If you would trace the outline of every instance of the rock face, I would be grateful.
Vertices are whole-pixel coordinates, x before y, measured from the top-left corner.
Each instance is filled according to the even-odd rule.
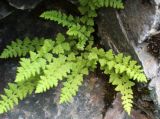
[[[42,1],[43,0],[26,0],[28,1],[24,0],[7,0],[9,4],[17,9],[21,9],[22,10],[27,9],[31,9],[35,8],[36,5]]]
[[[106,9],[101,9],[99,12],[99,16],[96,20],[98,35],[101,39],[101,43],[107,48],[112,48],[116,52],[123,52],[130,55],[141,63],[147,76],[151,80],[149,87],[151,95],[145,94],[144,85],[137,85],[138,92],[141,96],[135,94],[135,104],[131,114],[129,117],[123,110],[119,94],[115,95],[113,88],[109,84],[105,84],[107,77],[95,75],[94,78],[90,75],[85,77],[84,84],[80,89],[77,96],[69,104],[59,105],[58,102],[61,84],[57,89],[53,89],[44,94],[35,95],[34,94],[23,101],[11,111],[0,116],[3,119],[160,119],[160,89],[159,66],[157,59],[147,52],[147,43],[145,39],[158,32],[159,28],[160,12],[158,9],[159,0],[152,1],[142,0],[126,0],[125,5],[125,9],[118,11],[110,8]],[[53,38],[59,32],[64,32],[64,29],[55,23],[44,21],[38,17],[42,11],[53,8],[50,0],[2,0],[0,3],[0,50],[2,50],[9,42],[18,38],[22,39],[27,36],[30,37],[40,37]],[[0,93],[2,93],[2,89],[6,86],[7,82],[11,82],[15,79],[16,69],[18,64],[16,60],[0,61],[0,74],[1,78],[0,85]],[[56,9],[70,8],[70,11],[76,13],[76,10],[71,10],[76,6],[72,7],[67,2],[62,5],[63,0],[59,0],[62,2],[55,1]],[[67,0],[73,4],[77,4],[76,0]],[[96,81],[93,83],[92,77]],[[154,106],[152,101],[154,101]]]
[[[14,9],[7,4],[8,3],[4,1],[0,1],[0,20],[6,17],[12,13]]]
[[[91,86],[93,88],[88,88],[88,83],[90,87],[90,77],[92,76],[89,76],[85,78],[85,80],[84,84],[80,89],[78,94],[71,102],[71,103],[61,105],[57,102],[59,102],[60,86],[56,89],[51,90],[46,93],[42,94],[34,95],[30,96],[23,101],[21,101],[19,105],[14,107],[14,109],[5,114],[1,115],[0,116],[1,119],[102,119],[103,117],[102,112],[104,107],[104,103],[103,99],[104,93],[105,84],[103,83],[104,81],[95,76],[95,80],[97,81],[94,86]],[[9,61],[2,64],[1,63],[0,72],[1,79],[4,79],[0,83],[1,88],[0,92],[2,92],[2,88],[4,88],[5,81],[10,82],[14,80],[17,65],[16,61]]]
[[[160,12],[158,8],[159,2],[158,0],[156,1],[149,1],[151,2],[146,1],[134,0],[135,1],[129,0],[127,0],[125,4],[125,9],[120,11],[117,11],[109,9],[104,9],[99,12],[100,17],[97,21],[98,27],[98,32],[103,44],[112,48],[116,50],[114,51],[126,52],[126,54],[130,54],[136,59],[140,61],[142,65],[147,76],[151,81],[148,88],[152,91],[150,92],[151,96],[153,101],[154,101],[156,109],[157,109],[155,115],[154,119],[159,119],[160,112],[159,104],[160,106],[160,86],[159,69],[159,65],[156,58],[154,57],[149,53],[148,54],[147,43],[143,41],[146,41],[144,40],[157,32],[159,27]]]
[[[129,116],[127,115],[123,109],[121,101],[120,93],[119,95],[118,93],[115,99],[112,104],[113,107],[108,109],[108,110],[105,115],[104,119],[150,119],[150,118],[146,116],[139,111],[135,110],[132,110],[132,114]]]

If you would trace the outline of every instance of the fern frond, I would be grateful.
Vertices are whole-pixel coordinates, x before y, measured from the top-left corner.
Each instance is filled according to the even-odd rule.
[[[26,96],[32,94],[33,90],[34,91],[36,83],[34,82],[22,82],[20,83],[10,83],[8,84],[8,88],[4,89],[4,93],[5,93],[4,95],[0,95],[1,99],[0,100],[0,114],[4,113],[5,112],[6,112],[14,107],[14,105],[17,105],[19,101],[19,100],[23,100]]]
[[[49,40],[45,40],[43,46],[36,52],[38,53],[35,53],[31,51],[30,52],[30,58],[21,58],[20,64],[21,66],[17,68],[18,74],[17,72],[16,78],[16,82],[24,81],[30,79],[30,77],[37,75],[35,74],[40,74],[41,70],[44,69],[47,63],[47,59],[50,60],[51,60],[52,56],[52,54],[49,58],[49,53],[52,49],[54,44],[54,41]]]
[[[86,41],[88,41],[91,35],[91,33],[94,31],[91,27],[90,29],[84,26],[82,26],[78,24],[77,25],[73,25],[67,32],[68,35],[71,36],[76,37],[79,41],[77,45],[77,48],[80,49],[84,49],[84,47],[86,43]]]
[[[65,103],[71,101],[72,97],[75,96],[78,91],[80,85],[81,87],[83,80],[83,74],[77,74],[76,72],[76,75],[72,75],[68,76],[67,81],[62,85],[64,86],[61,90],[60,100],[60,104],[63,103]]]
[[[98,5],[99,9],[101,7],[111,7],[119,9],[123,9],[124,7],[122,0],[97,0],[99,4]]]
[[[96,17],[98,15],[96,14],[92,14],[92,12],[89,13],[91,14],[84,16],[83,15],[80,19],[80,21],[84,24],[88,25],[89,26],[94,26],[94,21],[92,17]],[[93,13],[94,13],[94,12],[93,11]]]
[[[59,11],[51,10],[53,11],[46,11],[43,13],[42,13],[40,17],[46,19],[46,20],[50,20],[58,22],[58,24],[60,24],[64,27],[65,26],[70,27],[77,24],[76,23],[74,20],[76,19],[71,15],[66,15],[66,14]]]
[[[89,29],[85,26],[83,24],[83,26],[78,23],[75,22],[75,19],[77,19],[72,17],[74,16],[70,15],[68,16],[64,13],[59,12],[61,11],[57,12],[59,11],[47,11],[43,13],[42,13],[41,17],[44,17],[42,18],[53,20],[57,22],[63,26],[67,26],[69,28],[67,32],[68,35],[70,36],[77,37],[75,38],[79,39],[79,44],[78,42],[77,46],[79,49],[83,49],[86,42],[90,36],[93,31],[93,27],[91,30],[91,28]],[[86,23],[89,24],[93,25],[93,20],[91,20]],[[79,20],[82,21],[83,21],[83,19]]]
[[[21,58],[20,65],[22,66],[18,67],[17,72],[16,78],[15,82],[27,81],[28,80],[32,77],[36,75],[36,74],[40,74],[41,73],[41,69],[45,68],[46,64],[46,60],[42,58],[38,58],[38,59],[34,61],[30,61],[32,60],[28,58]]]
[[[89,70],[86,66],[87,62],[88,61],[80,58],[79,60],[79,57],[77,63],[74,63],[73,67],[72,65],[72,71],[70,75],[68,76],[67,77],[67,78],[63,85],[64,87],[61,89],[60,102],[61,103],[69,102],[72,98],[74,96],[75,96],[78,91],[79,87],[80,86],[82,85],[83,77],[84,75],[88,75],[88,70]]]
[[[12,45],[7,45],[5,49],[3,51],[0,56],[0,58],[8,58],[17,57],[21,57],[26,56],[27,53],[29,53],[29,51],[33,51],[37,50],[43,45],[44,39],[45,38],[37,39],[39,38],[35,38],[31,40],[27,37],[23,40],[24,41],[17,39],[16,41],[12,41],[11,44]]]
[[[48,64],[47,66],[46,64],[46,69],[44,71],[44,75],[40,76],[40,80],[41,79],[38,83],[37,87],[36,88],[36,93],[40,93],[44,92],[49,89],[53,87],[53,86],[57,86],[58,85],[58,81],[61,80],[67,76],[70,71],[72,67],[72,63],[70,62],[66,62],[66,58],[65,56],[61,56],[57,58],[54,58],[53,62]]]
[[[91,11],[92,10],[98,9],[102,7],[111,7],[119,9],[123,9],[124,7],[122,0],[79,0],[80,4],[80,6],[85,7],[89,6]],[[88,9],[86,11],[90,12],[88,10]]]
[[[65,37],[61,34],[59,33],[56,38],[55,46],[54,47],[52,51],[53,54],[59,54],[57,55],[61,54],[65,54],[65,52],[69,52],[71,49],[71,47],[69,43],[65,41]]]
[[[112,85],[116,85],[116,89],[115,90],[120,92],[122,94],[122,98],[120,99],[122,99],[122,103],[125,110],[128,114],[130,114],[132,106],[134,105],[132,105],[133,101],[133,95],[132,86],[134,86],[134,83],[130,81],[128,76],[125,74],[124,73],[121,77],[120,75],[113,72],[110,74],[110,78],[109,81]]]
[[[147,82],[147,79],[143,72],[143,70],[142,70],[140,65],[138,65],[136,61],[132,60],[131,57],[127,56],[125,56],[121,53],[117,55],[114,54],[111,50],[106,52],[102,51],[100,54],[99,50],[94,50],[92,51],[96,52],[99,57],[102,68],[103,69],[107,68],[109,70],[114,70],[115,72],[115,73],[119,74],[126,73],[130,78],[131,79],[135,80],[139,82]],[[107,61],[104,61],[105,60]]]
[[[142,69],[141,71],[141,66],[136,64],[138,63],[137,62],[133,60],[129,59],[129,57],[122,56],[124,55],[122,54],[117,54],[119,55],[115,56],[115,62],[116,64],[112,66],[115,68],[115,72],[117,73],[121,73],[126,72],[126,73],[130,78],[131,79],[137,80],[139,82],[147,82],[146,76],[144,74]]]
[[[131,57],[127,56],[127,57],[125,56],[121,53],[117,55],[116,55],[110,50],[106,52],[103,49],[91,48],[88,57],[89,62],[99,62],[100,64],[101,69],[105,71],[104,72],[105,74],[109,74],[110,76],[109,82],[113,85],[116,85],[116,89],[115,90],[120,92],[122,95],[123,106],[125,110],[129,115],[132,107],[133,92],[131,88],[135,84],[129,79],[137,80],[135,81],[142,82],[147,82],[146,76],[144,74],[141,69],[141,66],[137,65],[137,62],[131,59]]]

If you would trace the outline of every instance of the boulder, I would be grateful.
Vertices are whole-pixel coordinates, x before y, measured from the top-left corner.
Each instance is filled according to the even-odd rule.
[[[0,0],[0,20],[6,17],[11,14],[14,10],[12,7],[7,4],[7,2],[6,2],[2,0],[1,2]]]
[[[144,41],[147,39],[158,32],[160,15],[160,12],[158,8],[159,4],[159,0],[152,1],[128,0],[125,2],[125,6],[124,10],[103,9],[99,11],[99,17],[97,21],[98,30],[98,34],[101,39],[101,42],[104,46],[112,48],[116,52],[125,52],[126,54],[130,54],[135,59],[141,63],[143,67],[144,71],[146,75],[150,81],[148,88],[150,91],[151,97],[154,102],[156,108],[155,113],[155,119],[159,119],[160,103],[160,89],[159,66],[158,59],[148,52],[148,47],[147,49],[148,43]]]
[[[43,0],[26,0],[28,1],[24,0],[7,0],[9,4],[10,5],[15,8],[18,9],[24,10],[27,9],[33,9]]]

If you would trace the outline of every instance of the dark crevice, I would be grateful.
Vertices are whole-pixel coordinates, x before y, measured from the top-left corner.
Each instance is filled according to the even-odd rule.
[[[147,86],[149,83],[148,81],[148,84],[137,84],[133,87],[134,99],[133,107],[135,110],[139,110],[141,113],[142,114],[146,115],[146,117],[148,117],[150,119],[155,119],[154,115],[155,107],[155,106],[151,98],[150,97],[150,92],[147,87]]]

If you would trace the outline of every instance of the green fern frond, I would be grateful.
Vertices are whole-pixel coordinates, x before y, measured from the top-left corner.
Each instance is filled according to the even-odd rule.
[[[122,0],[79,0],[80,4],[80,6],[84,6],[82,7],[86,6],[85,7],[89,6],[91,10],[100,9],[98,8],[105,7],[111,7],[121,9],[125,8],[124,7]],[[86,11],[90,12],[87,10],[86,10]]]
[[[112,85],[116,85],[116,89],[115,90],[120,92],[122,96],[122,103],[124,108],[126,112],[130,115],[131,109],[133,105],[132,102],[133,104],[133,93],[132,88],[135,84],[129,80],[129,77],[125,74],[124,73],[121,77],[120,75],[113,72],[110,74],[110,78],[109,81]]]
[[[67,42],[64,36],[65,35],[63,35],[60,33],[58,33],[56,37],[56,41],[54,47],[52,49],[52,53],[58,55],[62,54],[66,54],[70,53],[71,49],[71,47],[75,45],[76,44],[68,41],[69,42]]]
[[[114,54],[111,50],[106,52],[102,51],[103,52],[99,52],[99,50],[97,50],[91,49],[95,52],[96,52],[99,57],[102,68],[103,69],[107,68],[109,70],[114,70],[115,72],[115,73],[119,74],[126,73],[130,78],[131,79],[135,80],[139,82],[147,82],[147,79],[143,72],[143,70],[141,70],[141,66],[137,64],[138,63],[130,58],[132,57],[126,56],[125,56],[121,53],[117,55]]]
[[[52,50],[54,43],[53,41],[49,40],[45,40],[43,45],[37,52],[39,53],[35,53],[31,51],[30,52],[30,58],[21,58],[20,64],[21,66],[17,68],[18,74],[17,72],[16,79],[15,81],[18,82],[24,81],[29,79],[37,74],[40,74],[42,69],[44,69],[47,63],[47,60],[44,58],[47,58],[46,55],[49,56],[49,52]],[[51,60],[50,58],[49,60]]]
[[[57,55],[61,54],[65,54],[65,52],[69,52],[71,49],[71,47],[69,43],[65,41],[65,37],[61,34],[59,32],[56,38],[56,40],[53,50],[52,48],[52,53],[55,54],[59,54]]]
[[[4,95],[0,95],[1,99],[0,100],[0,114],[1,114],[8,111],[9,110],[13,108],[15,104],[17,105],[19,101],[20,100],[24,99],[26,96],[32,94],[33,90],[34,91],[36,83],[34,82],[22,82],[20,83],[10,83],[8,84],[8,88],[4,89],[4,93],[5,93]]]
[[[12,41],[11,44],[12,45],[7,45],[5,49],[3,51],[0,56],[0,58],[7,58],[18,57],[22,57],[26,56],[27,53],[29,53],[29,51],[33,51],[37,50],[43,45],[44,39],[45,38],[37,39],[39,38],[35,38],[31,40],[27,37],[23,40],[24,41],[17,39],[16,41]]]
[[[121,53],[117,55],[116,55],[110,50],[106,52],[103,49],[91,48],[88,57],[89,62],[99,62],[100,64],[101,69],[105,71],[103,72],[110,75],[110,79],[109,81],[112,85],[116,85],[116,89],[115,90],[120,92],[122,95],[122,103],[125,110],[129,115],[132,107],[132,106],[133,100],[132,102],[133,96],[133,92],[131,88],[135,84],[129,79],[137,80],[135,81],[142,82],[147,82],[146,76],[144,74],[141,69],[141,66],[137,65],[137,62],[131,59],[131,57],[127,56],[127,57],[125,56]]]
[[[77,74],[76,72],[76,75],[72,75],[68,76],[67,81],[62,85],[65,86],[61,89],[60,102],[58,103],[62,104],[60,103],[65,103],[71,101],[72,97],[75,96],[78,91],[80,85],[81,87],[83,80],[83,74]]]
[[[122,0],[97,0],[99,4],[98,7],[100,8],[101,7],[105,7],[103,6],[107,7],[111,7],[121,9],[125,8],[124,7]]]
[[[87,42],[89,38],[92,32],[93,32],[92,29],[88,30],[85,26],[81,26],[78,24],[79,25],[75,25],[70,28],[67,32],[68,35],[70,36],[77,37],[75,38],[79,39],[79,41],[77,45],[77,48],[80,49],[84,49],[84,47],[86,43],[86,40]]]
[[[91,12],[88,16],[84,16],[80,18],[80,23],[81,21],[84,25],[85,24],[89,26],[94,26],[94,21],[92,17],[96,17],[98,15],[96,14],[91,14]],[[90,17],[91,17],[91,18],[90,19]]]
[[[69,28],[67,32],[67,35],[75,37],[78,39],[79,39],[79,44],[78,42],[77,46],[79,49],[83,49],[85,44],[86,44],[86,42],[90,36],[93,31],[94,33],[93,27],[92,29],[90,28],[85,27],[87,26],[81,25],[79,23],[75,23],[75,19],[77,18],[73,18],[73,16],[71,15],[67,16],[66,14],[56,11],[48,11],[43,13],[42,13],[41,17],[44,17],[42,18],[53,20],[57,22],[63,26],[67,26]],[[91,20],[86,23],[89,24],[93,25],[93,20]],[[82,20],[84,19],[79,20],[84,22],[86,22]]]
[[[77,57],[77,62],[72,65],[72,70],[71,74],[66,77],[67,78],[63,85],[64,87],[61,89],[60,102],[61,103],[69,102],[71,100],[73,96],[75,96],[78,91],[79,87],[80,86],[81,86],[83,81],[83,77],[84,75],[88,75],[88,70],[90,69],[86,68],[87,60],[85,60],[81,57]]]
[[[54,58],[53,62],[48,64],[47,66],[46,64],[46,69],[42,72],[44,72],[44,75],[40,76],[40,80],[41,79],[38,83],[37,87],[36,88],[36,93],[40,93],[44,92],[49,89],[53,87],[54,86],[56,87],[58,85],[58,81],[64,79],[68,74],[68,72],[69,74],[72,67],[72,63],[70,62],[66,62],[66,58],[65,56],[61,56],[57,58]]]
[[[56,42],[49,39],[46,39],[44,42],[43,46],[40,47],[38,51],[34,52],[30,51],[30,58],[21,58],[20,65],[21,66],[17,68],[18,73],[17,71],[16,80],[14,81],[19,82],[24,81],[30,79],[30,77],[32,77],[36,75],[40,75],[41,71],[42,73],[48,63],[52,62],[54,58],[53,55],[55,54],[59,55],[60,54],[64,54],[65,52],[69,52],[70,48],[70,47],[69,43],[65,42],[65,39],[63,35],[62,34],[58,34],[56,40]]]
[[[127,59],[130,60],[126,62],[124,59],[126,59],[124,58],[126,57],[121,54],[117,54],[119,55],[115,56],[115,64],[113,64],[114,69],[115,67],[115,72],[117,73],[121,73],[126,72],[126,73],[130,78],[131,79],[137,80],[139,82],[147,82],[146,76],[143,74],[143,70],[141,70],[141,66],[136,64],[138,63],[137,62],[130,59],[131,60]]]
[[[38,58],[38,59],[34,61],[30,61],[32,60],[28,58],[21,58],[20,64],[21,66],[17,68],[17,73],[15,82],[27,81],[28,80],[32,77],[36,75],[41,73],[41,69],[44,69],[46,65],[46,60],[42,58]]]
[[[74,20],[76,19],[71,15],[66,15],[66,14],[59,11],[51,10],[53,11],[47,11],[43,13],[42,13],[40,17],[46,19],[46,20],[50,20],[58,22],[58,24],[61,24],[64,28],[64,26],[71,27],[72,25],[76,25],[76,22]]]

